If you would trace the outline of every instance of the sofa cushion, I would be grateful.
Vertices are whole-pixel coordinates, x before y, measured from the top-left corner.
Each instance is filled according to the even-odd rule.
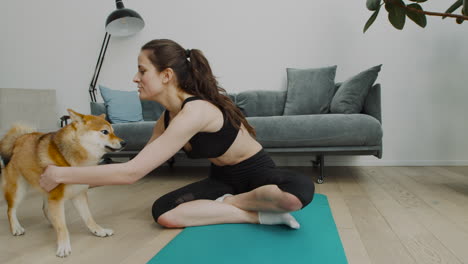
[[[97,115],[106,114],[106,118],[109,122],[107,113],[106,111],[106,108],[104,103],[96,102],[92,102],[91,100],[90,104],[90,108],[92,116],[93,115]]]
[[[236,101],[237,94],[233,93],[228,93],[227,95],[231,100],[232,101],[235,103]]]
[[[363,106],[362,113],[364,113],[372,116],[379,120],[380,123],[382,123],[381,112],[381,89],[380,84],[374,84],[369,90],[368,94],[366,98]]]
[[[247,118],[248,122],[256,129],[257,139],[264,147],[304,147],[365,146],[376,146],[381,144],[382,136],[382,129],[378,120],[368,115],[362,114],[322,114],[320,115],[275,116],[267,117],[251,117]]]
[[[121,123],[117,123],[112,125],[114,129],[115,134],[127,142],[127,146],[123,151],[130,151],[141,150],[146,144],[151,137],[153,129],[156,123],[155,121],[142,121],[144,122]]]
[[[164,111],[165,109],[162,105],[157,102],[153,101],[142,100],[141,102],[143,118],[144,121],[154,121],[158,120],[161,115]]]
[[[369,90],[375,81],[381,69],[382,65],[378,65],[373,67],[358,74],[348,79],[341,84],[339,88],[336,92],[331,102],[330,111],[332,113],[343,113],[345,114],[360,113],[364,104],[366,98]]]
[[[100,92],[107,110],[108,118],[112,123],[117,123],[134,122],[143,121],[142,110],[141,104],[139,99],[138,92],[134,91],[123,91],[110,89],[104,86],[99,85]]]
[[[334,91],[336,70],[337,66],[311,69],[301,69],[287,68],[287,93],[284,111],[284,115],[324,114],[329,112],[329,107]]]
[[[283,114],[286,97],[286,91],[246,91],[237,94],[235,98],[237,106],[241,108],[246,116],[279,116]]]

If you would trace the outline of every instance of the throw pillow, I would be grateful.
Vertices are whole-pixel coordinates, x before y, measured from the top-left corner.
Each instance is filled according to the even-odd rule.
[[[360,113],[364,104],[365,99],[370,89],[374,83],[381,69],[381,65],[377,65],[358,74],[350,78],[343,82],[337,91],[332,100],[330,109],[331,113],[340,113],[347,114]]]
[[[142,108],[140,100],[137,91],[126,91],[114,90],[101,85],[99,85],[100,92],[105,104],[108,117],[111,123],[117,123],[134,122],[143,121],[142,112]]]
[[[269,91],[253,90],[251,91],[246,91],[238,93],[236,97],[236,105],[243,110],[244,115],[248,117],[257,116],[280,116],[283,114],[287,91]]]
[[[285,106],[283,115],[294,115],[317,114],[328,113],[330,102],[333,96],[335,82],[335,78],[337,66],[335,66],[321,68],[307,69],[301,69],[287,68],[287,92]]]

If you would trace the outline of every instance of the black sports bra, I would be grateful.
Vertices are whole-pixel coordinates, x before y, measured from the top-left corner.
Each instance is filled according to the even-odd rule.
[[[218,157],[222,155],[227,151],[234,141],[240,129],[236,129],[229,121],[225,115],[223,111],[224,122],[221,129],[215,132],[199,132],[192,137],[189,141],[192,150],[188,151],[184,148],[183,149],[189,158],[214,158]],[[169,112],[166,108],[164,115],[164,120],[165,128],[167,128],[169,124],[170,120]],[[201,98],[193,96],[188,98],[183,101],[181,108],[182,109],[186,103],[195,100],[204,100]]]

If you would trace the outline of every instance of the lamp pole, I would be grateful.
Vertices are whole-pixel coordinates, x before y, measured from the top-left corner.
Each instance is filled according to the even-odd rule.
[[[106,31],[99,55],[98,58],[92,79],[89,87],[89,91],[90,97],[92,102],[96,102],[96,85],[99,75],[104,59],[110,39],[111,35]]]
[[[104,59],[111,36],[111,35],[120,36],[129,36],[134,34],[140,31],[144,26],[144,21],[140,15],[133,10],[126,8],[121,0],[116,0],[116,9],[107,17],[106,22],[106,32],[104,38],[95,68],[93,76],[89,86],[89,91],[90,97],[92,102],[96,102],[96,86],[97,82]]]

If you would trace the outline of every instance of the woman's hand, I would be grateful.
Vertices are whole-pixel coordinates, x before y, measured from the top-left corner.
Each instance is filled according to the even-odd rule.
[[[58,181],[59,171],[58,173],[59,167],[52,165],[48,165],[46,169],[43,173],[40,178],[40,185],[45,191],[49,192],[55,188],[60,184]]]

